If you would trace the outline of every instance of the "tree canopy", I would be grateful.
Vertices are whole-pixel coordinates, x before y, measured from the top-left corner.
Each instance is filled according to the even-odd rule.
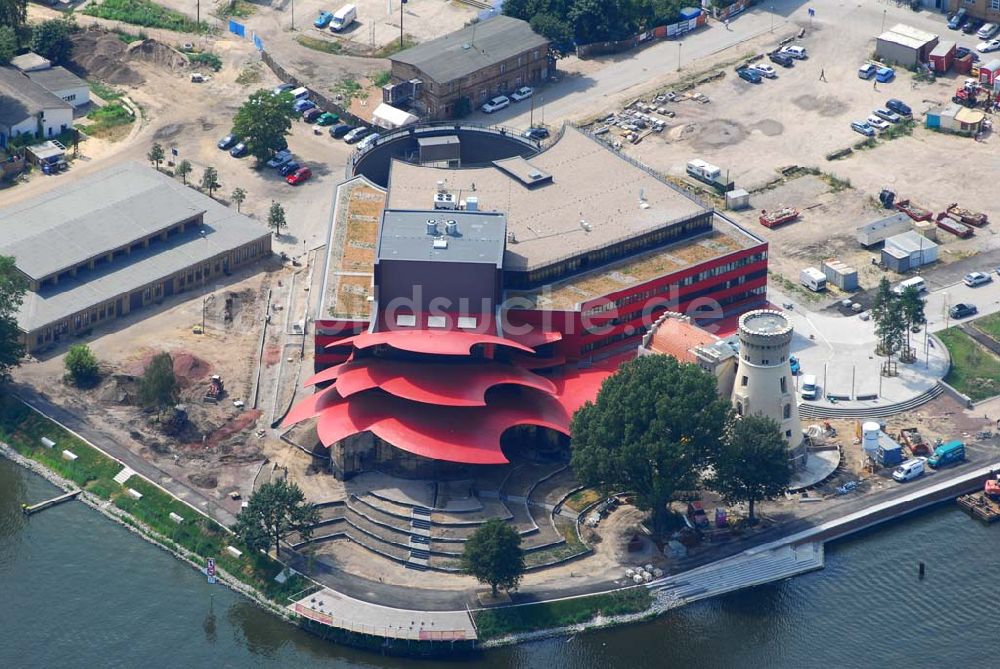
[[[479,527],[465,543],[462,559],[462,567],[464,572],[474,577],[481,583],[490,585],[495,598],[498,593],[498,588],[509,590],[517,588],[525,570],[524,556],[521,547],[521,537],[513,527],[499,518],[493,518]]]
[[[680,9],[692,3],[682,0],[506,0],[503,6],[503,14],[528,21],[533,29],[557,44],[562,44],[572,40],[582,44],[604,41],[622,40],[647,30],[679,20]]]
[[[26,281],[16,268],[14,258],[0,255],[0,381],[7,381],[12,368],[18,365],[25,352],[17,322],[17,315],[27,287]]]
[[[186,186],[186,180],[193,170],[192,164],[186,159],[180,161],[175,170],[175,174],[182,177],[182,181]]]
[[[886,357],[886,361],[883,367],[882,373],[888,375],[893,373],[892,359],[895,354],[902,352],[905,343],[908,350],[908,328],[904,313],[903,303],[899,296],[890,288],[890,284],[887,278],[883,277],[880,282],[873,299],[870,311],[877,340],[877,348],[876,353]]]
[[[266,161],[288,144],[284,137],[290,133],[291,122],[295,115],[293,108],[293,100],[290,94],[286,92],[274,96],[270,90],[260,89],[251,95],[238,111],[233,121],[233,133],[246,145],[248,153],[256,158],[258,163]]]
[[[150,150],[147,154],[147,159],[159,170],[160,165],[165,158],[165,152],[161,144],[157,143],[153,143]]]
[[[783,436],[780,424],[773,419],[762,415],[749,415],[732,421],[722,442],[720,450],[714,461],[714,474],[710,485],[729,502],[747,502],[749,507],[749,521],[753,525],[755,502],[770,499],[782,493],[788,486],[791,475],[786,441]]]
[[[65,64],[71,57],[73,46],[70,36],[77,28],[76,24],[72,20],[60,19],[49,19],[37,24],[32,27],[31,50],[37,54],[49,60],[54,64]]]
[[[69,347],[64,363],[70,380],[79,387],[91,387],[99,378],[99,365],[96,357],[86,344],[75,344]]]
[[[178,384],[173,368],[173,362],[169,353],[161,352],[151,359],[144,372],[139,384],[140,402],[147,408],[163,409],[172,406],[177,402],[179,389]]]
[[[12,58],[16,55],[18,48],[18,39],[16,31],[11,26],[0,26],[0,65],[5,65],[9,63]]]
[[[654,525],[660,530],[664,529],[668,504],[675,491],[697,486],[700,471],[714,456],[731,411],[729,403],[717,396],[715,378],[692,364],[681,364],[671,356],[649,355],[627,362],[604,382],[595,402],[588,402],[575,413],[572,423],[572,467],[582,484],[607,490],[613,488],[635,492],[638,508],[652,511]]]
[[[203,189],[207,190],[211,198],[213,191],[221,187],[221,185],[218,180],[218,173],[215,167],[209,166],[204,169],[200,184]]]
[[[26,22],[27,16],[27,0],[0,0],[0,26],[7,26],[15,29],[21,27]]]
[[[269,212],[268,219],[268,226],[274,228],[274,234],[279,235],[282,229],[287,227],[287,222],[284,209],[282,205],[276,201],[272,201]]]
[[[280,543],[290,532],[297,532],[303,540],[308,540],[312,535],[312,527],[319,522],[319,513],[313,504],[306,502],[304,494],[297,484],[288,482],[284,479],[278,479],[264,484],[250,496],[246,507],[238,514],[236,523],[232,528],[241,541],[251,550],[267,550],[273,545],[276,556],[280,551]]]

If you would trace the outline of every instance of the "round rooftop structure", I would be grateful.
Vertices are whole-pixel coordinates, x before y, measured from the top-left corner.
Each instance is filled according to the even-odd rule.
[[[541,150],[541,143],[520,136],[517,131],[499,126],[485,126],[457,123],[436,123],[432,124],[415,124],[382,133],[376,143],[354,156],[348,167],[348,177],[361,175],[381,187],[387,187],[392,160],[396,159],[411,163],[456,168],[489,166],[495,161],[516,157],[529,158]],[[449,138],[453,148],[451,152],[427,151],[425,156],[421,144],[436,139]]]
[[[786,316],[780,312],[773,310],[756,310],[744,314],[739,321],[739,331],[755,335],[779,335],[791,333],[792,327]]]

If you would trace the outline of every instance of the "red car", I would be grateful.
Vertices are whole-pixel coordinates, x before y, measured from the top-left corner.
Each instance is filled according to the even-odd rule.
[[[312,175],[311,170],[307,167],[302,167],[286,177],[287,184],[295,185],[299,184],[309,179]]]

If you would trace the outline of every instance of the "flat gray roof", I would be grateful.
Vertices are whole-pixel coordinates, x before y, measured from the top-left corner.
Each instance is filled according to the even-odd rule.
[[[49,91],[62,90],[81,87],[86,88],[88,87],[87,83],[82,79],[61,66],[58,66],[47,69],[32,71],[27,73],[28,78]]]
[[[71,105],[34,82],[15,68],[7,66],[0,66],[0,124],[7,125],[14,125],[47,109],[72,109]]]
[[[399,210],[387,209],[383,213],[379,231],[376,261],[387,260],[431,261],[446,262],[487,263],[502,267],[506,234],[506,217],[499,213],[474,212],[447,210]],[[446,234],[446,224],[450,220],[457,224],[457,235]],[[432,235],[427,232],[428,220],[436,223],[437,234]]]
[[[18,315],[18,324],[21,329],[29,332],[150,284],[210,259],[225,252],[271,235],[265,227],[194,190],[143,164],[128,162],[100,172],[90,178],[115,177],[125,172],[150,176],[152,181],[168,182],[174,198],[188,204],[192,210],[204,211],[204,225],[191,227],[183,232],[105,264],[92,271],[82,271],[76,277],[60,280],[58,284],[36,292],[27,292]],[[4,229],[10,222],[0,222]],[[51,242],[46,248],[53,249]]]
[[[895,214],[882,218],[860,227],[858,231],[868,232],[878,230],[882,228],[888,227],[896,223],[903,222],[910,223],[912,219],[906,214],[902,212],[897,212]]]
[[[527,187],[534,187],[551,181],[552,175],[540,169],[534,165],[528,160],[520,156],[514,156],[514,157],[493,161],[493,165],[510,175]]]
[[[500,15],[478,22],[452,33],[420,44],[391,56],[389,60],[411,65],[436,82],[445,83],[460,79],[494,64],[499,63],[532,49],[547,48],[548,40],[533,31],[527,22],[507,16]],[[548,54],[540,54],[541,59]]]
[[[22,71],[26,71],[47,68],[51,66],[51,62],[43,57],[33,52],[29,52],[15,57],[10,60],[10,65]]]
[[[184,197],[195,191],[146,165],[126,163],[97,173],[35,198],[0,210],[0,227],[4,232],[0,245],[0,255],[15,256],[17,268],[36,280],[78,265],[90,259],[149,236],[204,212],[211,199],[201,195],[197,198]]]
[[[446,135],[448,136],[430,137],[418,137],[417,141],[419,146],[431,146],[444,145],[459,144],[460,142],[459,138],[454,135]]]
[[[506,268],[515,270],[544,266],[565,257],[606,247],[708,211],[706,207],[635,162],[629,160],[572,126],[566,126],[562,137],[546,150],[529,158],[530,165],[551,175],[551,182],[531,187],[495,166],[453,169],[416,165],[396,160],[391,165],[387,207],[395,209],[431,209],[438,181],[444,181],[446,188],[461,199],[478,196],[480,211],[500,211],[506,214],[508,231],[514,235],[514,241],[507,244]]]

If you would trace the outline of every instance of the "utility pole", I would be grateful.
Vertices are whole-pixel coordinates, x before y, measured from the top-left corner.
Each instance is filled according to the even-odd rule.
[[[678,41],[678,56],[677,71],[679,72],[681,69],[681,48],[684,42]]]
[[[294,0],[291,0],[291,30],[293,31],[295,30],[294,17]]]
[[[882,25],[881,28],[881,32],[885,32],[885,24],[887,11],[885,8],[883,11]]]
[[[200,26],[200,0],[196,0],[196,26]]]
[[[529,127],[534,127],[533,120],[534,103],[535,101],[534,95],[532,95],[531,99],[531,103],[529,119]]]
[[[406,4],[408,0],[400,0],[400,49],[403,49],[404,45],[404,38],[403,15],[403,6]]]
[[[770,32],[773,33],[774,29],[775,8],[772,4],[771,9],[771,27]]]

